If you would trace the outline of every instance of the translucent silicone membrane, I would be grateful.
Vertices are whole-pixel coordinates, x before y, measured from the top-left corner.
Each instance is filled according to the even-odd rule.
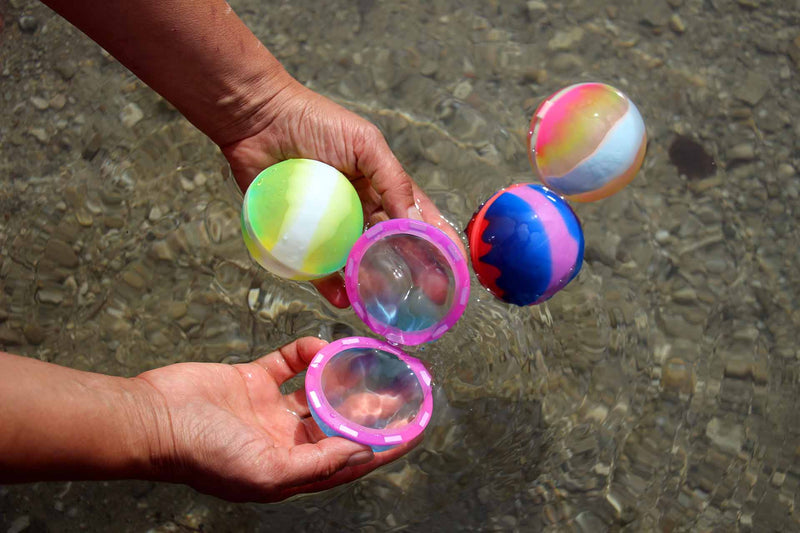
[[[453,274],[444,255],[430,242],[414,235],[393,235],[378,241],[365,252],[358,271],[359,285],[359,294],[365,305],[367,312],[382,323],[407,332],[427,329],[442,320],[451,308],[454,298],[455,282]]]
[[[469,278],[465,259],[452,240],[437,228],[421,222],[400,219],[392,220],[376,225],[359,238],[350,255],[345,272],[347,291],[354,310],[374,332],[384,336],[391,342],[412,345],[436,339],[458,321],[469,299]]]
[[[338,353],[329,360],[322,373],[321,389],[330,406],[344,418],[359,425],[373,429],[384,429],[397,428],[408,424],[416,417],[421,408],[423,400],[423,392],[418,379],[409,366],[395,355],[382,350],[369,348],[351,348]]]
[[[305,389],[311,414],[322,431],[329,436],[340,436],[370,446],[378,452],[412,440],[422,433],[430,420],[432,412],[431,376],[422,363],[399,349],[380,340],[363,337],[350,337],[332,342],[323,348],[310,363],[305,380]]]

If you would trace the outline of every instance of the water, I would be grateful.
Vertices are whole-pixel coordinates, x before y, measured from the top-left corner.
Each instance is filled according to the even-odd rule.
[[[377,123],[401,161],[456,227],[463,228],[475,208],[500,186],[533,179],[524,150],[528,121],[540,99],[571,82],[598,80],[617,86],[634,100],[646,121],[650,141],[643,171],[625,191],[599,203],[574,206],[586,232],[586,260],[579,277],[547,303],[533,308],[509,308],[475,286],[468,309],[457,327],[435,343],[408,351],[428,362],[435,376],[435,416],[416,452],[352,485],[272,506],[226,504],[178,486],[140,482],[40,484],[0,488],[0,529],[27,524],[32,531],[200,529],[212,531],[732,531],[800,530],[797,508],[800,479],[800,328],[798,248],[798,74],[800,11],[795,3],[691,0],[623,2],[312,2],[272,3],[238,0],[232,6],[299,80]],[[334,338],[370,332],[351,313],[332,310],[306,285],[279,282],[250,262],[238,231],[238,204],[214,148],[150,91],[40,4],[21,0],[3,8],[2,54],[0,150],[0,342],[7,350],[83,369],[127,376],[178,360],[243,362],[304,334]],[[686,136],[703,148],[695,169],[686,170]],[[134,103],[145,117],[132,127],[121,125],[119,114]],[[17,22],[24,14],[38,21],[35,33],[22,33]]]

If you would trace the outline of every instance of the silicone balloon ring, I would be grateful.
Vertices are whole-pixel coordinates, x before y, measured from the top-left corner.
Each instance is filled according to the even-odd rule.
[[[345,283],[348,296],[355,313],[376,333],[391,342],[406,345],[415,345],[438,339],[459,320],[469,300],[470,282],[467,262],[457,246],[444,232],[427,223],[410,219],[394,219],[377,224],[366,231],[354,244],[345,266]]]
[[[421,362],[388,343],[366,337],[351,337],[332,342],[318,352],[310,364],[305,377],[305,389],[311,414],[325,435],[343,437],[371,447],[376,451],[382,451],[412,440],[421,434],[431,419],[433,405],[430,374]]]

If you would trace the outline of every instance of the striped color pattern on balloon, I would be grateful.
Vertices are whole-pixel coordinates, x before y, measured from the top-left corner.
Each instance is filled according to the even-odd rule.
[[[363,213],[357,193],[347,178],[332,167],[321,162],[304,159],[294,159],[282,162],[263,171],[249,187],[245,196],[242,214],[243,236],[249,251],[260,264],[277,275],[291,279],[304,280],[322,277],[343,267],[350,249],[363,230]]]
[[[613,87],[599,83],[583,83],[562,89],[545,100],[534,113],[529,134],[529,155],[533,169],[546,186],[574,201],[594,201],[614,194],[630,183],[642,165],[646,149],[646,133],[643,119],[637,108],[629,98]]]
[[[479,280],[493,294],[504,301],[522,306],[542,303],[564,287],[578,274],[583,261],[584,239],[579,220],[565,200],[544,187],[532,184],[518,184],[498,192],[487,201],[473,217],[467,229],[472,263]]]

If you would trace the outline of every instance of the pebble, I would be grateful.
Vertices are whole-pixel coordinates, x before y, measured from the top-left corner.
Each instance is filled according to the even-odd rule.
[[[89,211],[84,208],[79,208],[75,213],[75,217],[77,221],[81,226],[86,227],[91,227],[93,224],[93,219],[92,215]]]
[[[187,314],[188,309],[188,305],[184,302],[171,301],[164,308],[164,312],[166,316],[172,320],[177,320],[181,318]]]
[[[791,164],[787,163],[781,163],[778,167],[777,173],[779,178],[784,179],[791,178],[796,174],[796,170]]]
[[[744,440],[744,429],[742,425],[725,421],[717,417],[713,417],[708,423],[706,427],[706,435],[714,445],[722,450],[734,453],[740,453]]]
[[[568,30],[558,31],[556,33],[548,42],[547,46],[549,51],[565,51],[574,49],[579,44],[583,38],[585,33],[583,29],[579,27],[575,27]]]
[[[137,104],[131,102],[125,105],[120,113],[120,119],[124,126],[131,128],[144,118],[144,113]]]
[[[654,236],[657,243],[661,244],[665,244],[669,241],[670,237],[670,232],[662,229],[657,231]]]
[[[7,533],[20,533],[26,530],[30,527],[30,517],[27,515],[21,515],[11,522],[10,526],[7,530]]]
[[[54,68],[57,73],[61,76],[64,81],[68,81],[72,79],[77,72],[78,68],[77,62],[71,59],[68,59],[63,61],[59,61]]]
[[[664,389],[689,394],[694,391],[695,383],[695,378],[692,368],[683,360],[679,358],[671,358],[662,365],[661,376],[661,384]]]
[[[187,192],[190,192],[195,190],[196,186],[193,180],[191,180],[183,176],[180,176],[180,183],[183,190]]]
[[[681,17],[677,14],[672,14],[669,20],[669,26],[675,33],[682,34],[686,31],[686,26]]]
[[[672,297],[673,301],[680,304],[694,304],[697,300],[697,295],[694,289],[690,287],[684,287],[673,292]]]
[[[145,279],[141,275],[134,271],[130,270],[127,270],[121,274],[121,280],[128,285],[133,288],[139,290],[143,289],[147,284]]]
[[[149,256],[159,260],[170,262],[174,260],[176,256],[174,251],[170,245],[164,240],[153,242],[148,254]]]
[[[472,90],[472,85],[469,80],[463,80],[456,85],[453,91],[453,95],[457,98],[462,100],[467,98],[471,94]]]
[[[38,27],[38,22],[36,18],[32,16],[28,15],[22,15],[18,20],[19,26],[23,33],[31,33],[35,32]]]
[[[599,226],[589,226],[585,228],[586,250],[586,260],[597,260],[610,267],[614,267],[617,262],[617,253],[622,240],[620,236],[612,232],[605,230]]]
[[[112,229],[121,229],[125,224],[125,220],[121,216],[111,215],[103,217],[103,222],[106,227]]]
[[[208,176],[203,172],[198,172],[194,175],[193,180],[194,184],[198,187],[202,187],[205,186],[208,181]]]
[[[208,518],[210,511],[207,507],[198,504],[180,518],[180,523],[181,525],[193,531],[203,531],[205,527],[204,523]]]
[[[44,128],[37,128],[35,127],[28,130],[31,135],[39,141],[43,143],[48,142],[49,136]]]
[[[713,257],[706,260],[705,265],[707,271],[716,274],[720,274],[728,270],[730,265],[725,259],[721,258],[715,258]]]
[[[738,85],[734,92],[734,96],[752,106],[758,104],[765,95],[771,84],[769,79],[761,75],[754,72],[749,72],[744,81]]]
[[[36,323],[29,323],[24,326],[23,330],[23,334],[30,344],[37,345],[41,344],[45,340],[46,336],[46,332],[43,327]]]
[[[729,359],[726,363],[724,374],[727,377],[738,379],[745,379],[749,377],[751,373],[751,366],[753,364],[749,361],[741,359]]]
[[[49,105],[49,101],[47,99],[37,96],[33,96],[29,99],[36,109],[40,110],[44,110],[48,109]]]
[[[52,109],[59,110],[63,109],[65,107],[67,100],[64,94],[59,93],[52,97],[49,103],[49,105]]]
[[[526,5],[527,9],[529,13],[534,13],[539,14],[548,10],[547,4],[542,1],[538,0],[529,0]]]
[[[583,61],[581,57],[575,54],[569,53],[559,53],[553,59],[550,68],[554,71],[562,73],[565,73],[571,70],[577,70],[583,67]]]
[[[659,33],[662,28],[668,24],[671,10],[667,3],[662,0],[641,0],[643,1],[631,4],[632,11],[638,14],[640,23],[653,29],[655,33]]]
[[[431,77],[435,75],[438,69],[438,63],[430,59],[425,59],[422,63],[420,68],[420,72],[423,76],[427,76]]]
[[[755,146],[751,143],[740,143],[731,148],[728,153],[729,159],[733,161],[750,161],[756,158]]]
[[[45,248],[44,255],[59,265],[68,268],[74,268],[78,266],[79,262],[79,258],[70,245],[59,239],[55,238],[51,238],[48,242]]]
[[[62,291],[55,289],[39,289],[37,292],[37,298],[40,303],[50,304],[55,305],[59,305],[64,301],[65,297],[64,293]]]

